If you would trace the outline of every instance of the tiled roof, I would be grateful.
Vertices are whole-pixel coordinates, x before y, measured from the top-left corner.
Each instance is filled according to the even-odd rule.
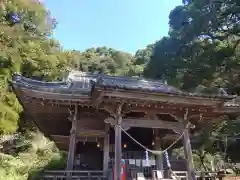
[[[50,82],[37,81],[32,79],[26,78],[16,73],[13,77],[13,86],[22,87],[36,90],[46,92],[56,93],[75,94],[84,94],[88,95],[96,88],[107,88],[123,90],[143,91],[146,92],[161,93],[177,95],[190,96],[197,96],[211,98],[229,99],[229,100],[234,98],[234,96],[226,95],[209,95],[196,93],[192,93],[184,92],[162,81],[156,80],[150,80],[137,77],[123,77],[103,75],[98,73],[88,73],[76,71],[72,71],[69,75],[66,81]]]
[[[96,85],[97,86],[102,87],[117,88],[127,90],[138,90],[155,92],[160,93],[181,93],[183,92],[174,87],[170,86],[164,82],[162,81],[157,81],[149,80],[141,78],[125,77],[117,77],[111,76],[101,75],[99,79],[97,80]]]
[[[210,98],[231,99],[235,98],[235,96],[227,95],[206,94],[184,92],[174,87],[169,85],[166,83],[162,81],[156,80],[151,80],[142,78],[132,77],[118,77],[114,76],[100,75],[95,84],[95,87],[102,88],[109,88],[116,89],[129,90],[140,91],[156,93],[162,93],[176,95],[188,96],[192,96]]]
[[[50,82],[39,81],[24,77],[22,75],[16,74],[13,75],[13,86],[18,86],[35,90],[47,92],[64,93],[90,93],[92,89],[92,85],[91,81],[95,81],[96,77],[97,76],[93,74],[81,73],[76,73],[74,72],[69,74],[68,78],[64,81]]]

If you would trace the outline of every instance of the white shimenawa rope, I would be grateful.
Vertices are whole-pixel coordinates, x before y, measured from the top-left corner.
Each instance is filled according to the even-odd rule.
[[[139,142],[135,139],[127,132],[120,126],[121,130],[130,138],[136,143],[147,151],[152,153],[156,155],[160,155],[167,151],[171,148],[183,137],[184,133],[184,130],[183,132],[172,144],[165,149],[161,151],[157,150],[159,151],[155,150],[151,150],[146,147]],[[174,170],[173,172],[171,168],[169,169],[171,174],[178,180],[182,179],[174,173]],[[188,128],[190,124],[191,123],[188,123],[185,128],[185,129],[189,129]]]
[[[169,146],[165,149],[161,151],[153,150],[151,150],[146,147],[139,142],[135,139],[127,132],[119,125],[118,126],[120,126],[121,131],[122,131],[130,138],[136,143],[147,151],[152,153],[156,155],[160,155],[164,153],[164,152],[169,150],[171,148],[182,138],[185,132],[183,130],[183,133]],[[172,175],[176,177],[175,178],[178,180],[181,180],[181,178],[174,173],[174,170],[173,172],[171,168],[169,169]],[[187,130],[190,124],[189,122],[184,129],[185,130],[186,128]],[[113,124],[109,123],[113,126],[114,126]],[[116,126],[118,125],[115,125]]]
[[[171,148],[183,137],[184,133],[184,132],[169,146],[165,149],[163,150],[158,151],[160,150],[151,150],[146,147],[139,142],[135,139],[127,132],[120,126],[121,130],[130,138],[136,143],[147,151],[152,153],[156,155],[160,155],[164,153],[164,152],[169,150]],[[190,123],[188,123],[185,129],[187,129],[189,127]]]

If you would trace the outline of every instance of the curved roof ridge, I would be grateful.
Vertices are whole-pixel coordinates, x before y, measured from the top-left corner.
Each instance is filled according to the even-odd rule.
[[[147,78],[139,77],[135,77],[121,76],[115,76],[102,74],[101,77],[105,77],[109,78],[107,77],[112,78],[120,79],[133,80],[140,80],[149,82],[151,82],[149,81],[158,83],[167,84],[162,80],[156,80]]]
[[[13,84],[44,91],[71,93],[74,92],[90,92],[96,87],[104,87],[116,89],[129,90],[134,90],[147,92],[171,94],[189,96],[197,96],[217,98],[231,99],[236,98],[236,96],[230,95],[225,95],[194,93],[185,92],[173,86],[167,84],[162,81],[153,80],[149,80],[144,78],[138,77],[113,76],[97,73],[93,73],[78,71],[71,71],[69,74],[68,79],[64,81],[54,81],[50,82],[31,79],[23,76],[17,73],[13,75]]]
[[[149,90],[153,92],[171,93],[181,93],[183,92],[179,89],[174,87],[167,84],[162,81],[153,80],[149,80],[142,78],[134,77],[114,76],[105,75],[101,75],[97,80],[96,82],[96,86],[104,86],[114,88],[138,90]]]
[[[17,73],[16,72],[13,76],[13,81],[18,82],[22,81],[20,82],[24,84],[26,83],[29,84],[42,85],[40,86],[45,85],[63,85],[67,83],[66,81],[42,81],[29,78]]]
[[[100,73],[93,73],[81,71],[71,70],[68,75],[68,79],[70,77],[78,78],[79,77],[93,77],[98,75]]]

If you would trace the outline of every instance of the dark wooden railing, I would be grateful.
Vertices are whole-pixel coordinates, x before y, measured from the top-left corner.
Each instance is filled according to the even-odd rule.
[[[62,171],[52,171],[48,170],[50,171],[44,171],[44,174],[42,178],[40,179],[45,180],[67,180],[68,177],[71,177],[71,180],[106,180],[107,178],[104,173],[103,171],[77,171],[79,170],[69,171],[66,170]]]
[[[60,170],[52,171],[48,170],[50,171],[44,171],[44,175],[42,176],[41,180],[68,180],[68,177],[71,177],[71,180],[112,180],[112,173],[109,172],[105,173],[103,172],[105,171],[84,171],[76,170],[72,171]],[[196,178],[199,180],[217,180],[220,178],[217,172],[203,172],[197,171],[196,174]],[[177,175],[178,179],[185,180],[187,180],[187,171],[172,171]],[[136,175],[135,177],[131,177],[131,179],[136,179]],[[154,180],[156,178],[145,178],[148,179],[152,179]]]
[[[219,178],[218,173],[214,172],[208,172],[196,171],[196,178],[200,180],[202,180],[209,179],[214,180],[218,178]],[[179,178],[183,180],[187,179],[187,171],[173,171],[177,176]]]

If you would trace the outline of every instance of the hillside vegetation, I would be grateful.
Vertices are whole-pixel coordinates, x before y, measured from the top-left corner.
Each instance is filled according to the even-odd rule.
[[[150,44],[144,49],[138,50],[134,55],[107,47],[90,48],[83,52],[75,50],[69,51],[64,50],[56,39],[50,37],[58,22],[45,7],[36,0],[1,0],[0,5],[0,133],[1,137],[0,172],[0,179],[11,180],[25,180],[35,171],[39,171],[46,166],[50,168],[64,168],[65,154],[57,150],[55,146],[41,135],[29,119],[25,116],[22,108],[9,86],[12,74],[16,72],[35,79],[49,81],[62,79],[69,69],[73,69],[92,72],[97,71],[112,75],[133,76],[144,76],[150,78],[167,80],[170,84],[186,91],[213,93],[218,93],[219,88],[224,89],[228,94],[240,94],[240,0],[234,0],[184,0],[182,5],[174,8],[169,15],[169,35],[158,40],[154,44]],[[235,142],[240,132],[240,122],[234,117],[230,117],[230,121],[215,125],[206,124],[206,128],[199,136],[199,148],[195,153],[200,162],[199,168],[209,169],[209,158],[217,155],[223,159],[228,158],[235,160],[240,159],[233,147],[237,147]],[[223,153],[225,149],[224,143],[227,135],[232,138],[228,141],[227,156]],[[10,142],[5,135],[10,135]],[[12,134],[16,135],[14,139]]]

